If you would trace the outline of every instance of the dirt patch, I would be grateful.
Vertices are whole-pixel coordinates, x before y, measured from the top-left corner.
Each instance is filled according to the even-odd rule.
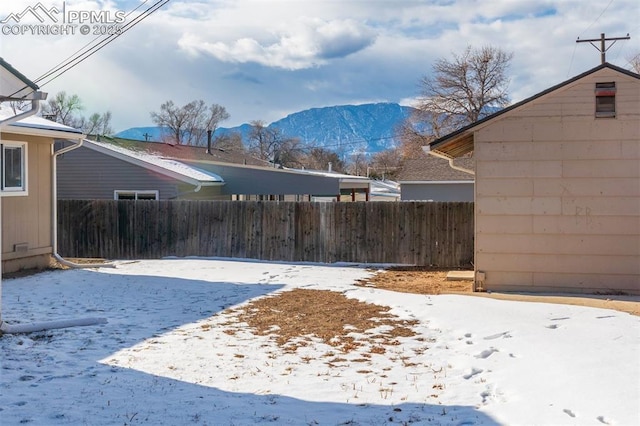
[[[432,269],[424,267],[393,267],[379,272],[367,279],[358,281],[355,285],[401,292],[424,294],[457,294],[481,297],[485,297],[502,300],[563,304],[611,309],[640,316],[640,302],[625,299],[625,295],[600,295],[596,294],[556,295],[552,294],[544,295],[519,294],[515,293],[497,293],[473,292],[473,281],[446,281],[446,275],[452,269]]]
[[[325,290],[294,289],[277,295],[256,300],[236,312],[238,322],[247,324],[255,334],[273,336],[277,344],[288,352],[296,352],[299,347],[306,346],[315,338],[343,353],[347,353],[365,346],[370,353],[385,353],[385,347],[398,345],[397,337],[408,337],[416,335],[410,328],[418,322],[402,320],[389,313],[390,308],[362,302],[346,297],[341,293]],[[227,331],[233,333],[236,322],[225,324],[233,327]]]
[[[355,285],[367,287],[402,292],[420,294],[438,294],[454,292],[467,292],[471,293],[473,290],[473,281],[446,281],[446,275],[452,269],[435,269],[423,267],[393,267],[379,271],[371,277],[363,280],[359,280]]]
[[[415,323],[401,320],[388,312],[390,308],[361,302],[333,291],[297,289],[255,301],[240,310],[235,311],[238,320],[227,324],[229,334],[236,332],[240,323],[247,323],[256,334],[273,336],[278,345],[288,352],[296,352],[298,348],[309,345],[313,336],[334,347],[341,353],[347,353],[357,349],[366,357],[376,353],[385,353],[387,347],[398,344],[397,337],[408,337],[416,335],[411,328]],[[640,302],[617,300],[615,296],[581,295],[571,296],[549,295],[529,295],[473,292],[473,281],[447,281],[446,276],[450,269],[435,269],[420,267],[395,267],[377,271],[369,278],[358,281],[356,286],[419,294],[455,294],[506,300],[566,304],[612,309],[640,316]]]

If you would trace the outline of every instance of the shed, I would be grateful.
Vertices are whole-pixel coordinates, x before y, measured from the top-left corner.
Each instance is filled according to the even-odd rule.
[[[640,294],[640,75],[605,62],[579,75],[430,143],[425,150],[447,158],[457,158],[473,152],[475,160],[475,274],[477,290],[534,292],[615,293]]]

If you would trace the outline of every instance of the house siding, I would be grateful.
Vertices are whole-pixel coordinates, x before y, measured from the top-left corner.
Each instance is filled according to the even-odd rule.
[[[445,184],[433,183],[400,183],[401,191],[401,201],[417,201],[421,200],[430,201],[455,202],[470,202],[474,201],[474,185],[472,180],[468,183],[449,183]]]
[[[640,80],[604,67],[598,71],[507,113],[495,121],[486,123],[474,133],[476,166],[475,207],[476,224],[475,259],[476,269],[485,273],[484,289],[498,291],[622,292],[640,294]],[[595,118],[595,82],[616,81],[616,118]]]
[[[28,196],[6,196],[2,198],[2,271],[6,273],[24,269],[44,267],[49,264],[52,251],[52,219],[51,152],[53,141],[49,138],[2,133],[2,142],[13,141],[27,142],[27,165],[28,169],[27,182]],[[25,243],[26,249],[17,249],[16,245],[20,245],[24,248]]]
[[[114,190],[152,190],[159,191],[159,199],[198,199],[204,196],[209,199],[220,194],[220,187],[202,188],[200,194],[194,192],[195,186],[174,179],[114,157],[85,147],[80,147],[58,157],[57,169],[58,199],[114,199]]]

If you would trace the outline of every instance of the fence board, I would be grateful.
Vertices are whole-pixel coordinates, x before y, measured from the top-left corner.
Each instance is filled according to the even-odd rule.
[[[308,202],[243,201],[207,201],[59,200],[58,205],[58,252],[67,257],[98,257],[114,259],[158,258],[166,256],[214,256],[286,261],[393,263],[455,267],[469,266],[473,258],[473,203],[391,202],[314,203]]]

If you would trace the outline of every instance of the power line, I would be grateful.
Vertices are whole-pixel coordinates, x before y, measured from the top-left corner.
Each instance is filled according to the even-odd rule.
[[[102,35],[99,35],[74,52],[62,61],[57,64],[51,68],[45,73],[33,81],[37,83],[39,81],[47,77],[52,73],[56,71],[57,67],[65,66],[63,65],[72,59],[73,57],[81,52],[97,40],[106,36]],[[145,0],[124,16],[128,17],[137,10],[143,5],[150,0]]]
[[[124,26],[123,27],[120,32],[111,35],[84,53],[69,61],[64,65],[59,67],[54,71],[37,79],[40,81],[50,75],[59,70],[61,71],[45,82],[40,85],[43,86],[51,82],[79,64],[118,38],[145,19],[171,0],[158,0],[157,2]]]
[[[48,77],[53,76],[43,83],[39,84],[41,87],[51,82],[79,64],[118,38],[152,14],[171,0],[159,0],[144,11],[122,27],[119,32],[113,34],[108,36],[94,46],[79,54],[75,54],[63,61],[55,67],[36,79],[33,83],[37,83]],[[86,46],[94,42],[97,38],[92,41],[77,51],[76,53],[84,50]],[[10,95],[13,96],[28,87],[26,86]],[[138,9],[143,4],[149,0],[146,0],[126,16]]]

